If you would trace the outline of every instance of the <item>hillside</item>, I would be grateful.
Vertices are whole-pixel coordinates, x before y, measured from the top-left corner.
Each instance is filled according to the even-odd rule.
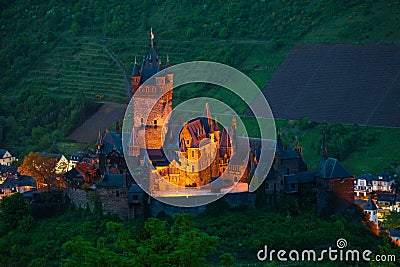
[[[126,95],[124,79],[120,69],[105,51],[109,49],[122,63],[128,73],[136,56],[139,62],[149,46],[149,28],[153,27],[156,37],[157,50],[164,62],[168,53],[172,64],[193,60],[208,60],[226,63],[248,74],[262,88],[295,43],[397,43],[400,39],[399,2],[372,2],[347,1],[342,3],[321,1],[292,2],[278,1],[255,2],[250,5],[245,1],[137,1],[131,2],[102,0],[98,1],[57,2],[3,1],[0,5],[1,9],[0,24],[0,55],[3,59],[0,64],[0,123],[5,128],[5,139],[2,145],[21,155],[33,149],[38,150],[62,150],[66,143],[60,141],[92,114],[99,105],[77,104],[80,100],[86,103],[106,101],[124,103]],[[224,91],[202,86],[193,86],[182,90],[176,90],[180,100],[201,94],[223,99]],[[57,110],[64,108],[60,103],[69,103],[70,114],[75,116],[54,117],[50,121],[37,119],[45,116],[46,109]],[[18,100],[19,105],[33,107],[28,116],[13,104]],[[45,95],[46,101],[29,101],[27,95]],[[240,113],[246,108],[239,103],[234,105]],[[34,131],[38,126],[46,130]],[[231,103],[237,102],[234,98]]]

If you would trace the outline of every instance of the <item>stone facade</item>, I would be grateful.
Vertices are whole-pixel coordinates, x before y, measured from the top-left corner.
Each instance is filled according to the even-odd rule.
[[[66,189],[66,193],[69,198],[72,204],[77,207],[84,208],[88,208],[93,211],[96,199],[97,198],[101,202],[103,211],[105,213],[115,214],[119,216],[124,218],[128,217],[133,217],[133,212],[128,203],[128,197],[127,190],[123,188],[99,188],[95,190],[85,190],[71,187]]]

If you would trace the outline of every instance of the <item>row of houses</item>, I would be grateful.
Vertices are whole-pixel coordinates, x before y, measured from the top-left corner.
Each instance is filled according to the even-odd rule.
[[[11,195],[15,193],[25,193],[36,189],[36,181],[32,176],[22,175],[17,171],[17,167],[13,166],[0,165],[0,199],[6,196]]]
[[[362,174],[355,179],[354,187],[354,191],[357,198],[364,198],[368,197],[371,193],[380,192],[393,192],[394,188],[393,189],[394,183],[394,178],[395,177],[384,171],[379,172],[381,173],[375,174],[369,174],[371,173]]]

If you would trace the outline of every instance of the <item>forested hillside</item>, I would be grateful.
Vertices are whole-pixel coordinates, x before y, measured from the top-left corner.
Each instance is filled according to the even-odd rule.
[[[312,42],[335,42],[366,43],[396,42],[400,41],[400,2],[347,1],[255,1],[250,3],[246,1],[99,1],[86,0],[73,3],[66,1],[8,1],[0,2],[0,94],[0,124],[4,127],[5,139],[2,145],[21,155],[33,150],[58,150],[57,144],[74,128],[95,110],[99,101],[124,102],[125,90],[121,71],[105,51],[107,47],[122,63],[129,72],[136,55],[140,61],[149,44],[149,28],[153,27],[156,37],[156,45],[164,63],[168,53],[173,64],[191,60],[212,60],[228,64],[248,74],[260,87],[264,86],[293,43]],[[194,89],[178,92],[176,96],[191,97],[204,88]],[[216,95],[211,90],[209,95]]]

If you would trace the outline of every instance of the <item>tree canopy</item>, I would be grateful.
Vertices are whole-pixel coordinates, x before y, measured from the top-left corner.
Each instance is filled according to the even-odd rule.
[[[20,173],[25,175],[29,175],[35,178],[38,184],[38,187],[46,186],[51,187],[56,177],[56,167],[58,159],[51,155],[43,155],[39,153],[34,152],[30,152],[28,156],[25,157],[23,163],[18,169]]]

